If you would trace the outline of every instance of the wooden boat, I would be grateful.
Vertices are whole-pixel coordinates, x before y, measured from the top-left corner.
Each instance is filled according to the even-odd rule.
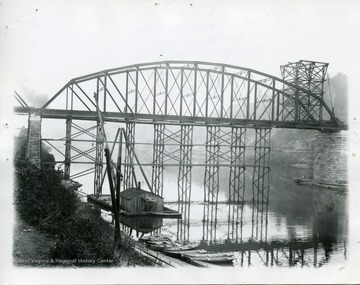
[[[164,248],[170,245],[169,243],[163,242],[165,243],[159,242],[157,243],[148,243],[148,247],[153,250],[158,251],[163,251]]]
[[[233,254],[229,253],[214,253],[194,254],[186,254],[186,252],[184,252],[181,256],[186,259],[190,259],[189,258],[193,260],[206,262],[213,263],[219,263],[217,264],[226,263],[232,263],[235,258]]]
[[[194,249],[200,245],[197,243],[191,243],[193,244],[181,245],[180,245],[169,247],[164,248],[164,251],[170,251],[168,252],[175,251],[185,251],[189,250]]]
[[[234,254],[232,253],[208,253],[208,252],[200,254],[192,253],[191,252],[189,253],[185,251],[184,251],[183,255],[185,256],[197,258],[200,257],[208,258],[221,257],[234,257]]]
[[[178,251],[172,250],[170,251],[166,249],[163,250],[164,254],[174,257],[181,257],[181,256],[184,252],[184,250],[180,250]],[[187,253],[198,254],[204,253],[208,252],[204,249],[200,249],[196,250],[188,250],[186,251]]]
[[[140,243],[141,242],[156,241],[171,241],[171,238],[162,234],[155,234],[153,235],[146,236],[139,238]]]
[[[198,267],[209,268],[215,267],[219,267],[218,265],[202,261],[198,260],[197,260],[189,257],[185,260],[189,263]]]
[[[156,251],[162,251],[165,246],[166,245],[161,244],[157,245],[155,244],[151,244],[150,243],[149,248]]]
[[[232,264],[234,259],[236,258],[232,257],[186,257],[193,260],[206,262],[211,263],[221,264],[230,263]]]
[[[146,242],[148,243],[147,244],[150,249],[158,251],[162,251],[164,248],[169,247],[176,247],[180,245],[170,241],[162,241],[150,240]]]
[[[176,246],[178,245],[173,243],[174,242],[168,241],[156,241],[150,240],[146,242],[148,243],[146,244],[151,245],[164,245],[164,247],[167,246],[169,247]]]

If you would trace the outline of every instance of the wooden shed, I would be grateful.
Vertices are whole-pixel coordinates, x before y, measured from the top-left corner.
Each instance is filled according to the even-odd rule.
[[[137,188],[133,187],[120,192],[120,209],[130,213],[156,212],[160,213],[163,212],[163,197],[147,191]]]

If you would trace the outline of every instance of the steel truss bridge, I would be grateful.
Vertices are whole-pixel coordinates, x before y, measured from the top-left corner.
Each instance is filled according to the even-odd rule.
[[[96,110],[95,93],[98,98],[104,122],[125,125],[128,147],[124,149],[123,188],[135,186],[136,180],[134,174],[134,152],[143,142],[135,141],[135,127],[140,124],[152,125],[152,161],[143,165],[151,167],[151,191],[163,196],[164,190],[164,169],[168,166],[178,166],[178,176],[177,180],[179,209],[185,217],[189,214],[189,204],[191,199],[192,177],[193,167],[204,167],[204,202],[209,206],[204,208],[204,216],[216,216],[216,209],[209,205],[217,202],[220,188],[227,189],[229,202],[240,203],[244,202],[245,181],[245,172],[251,170],[253,198],[258,207],[268,201],[269,188],[270,156],[270,140],[272,128],[292,128],[325,131],[338,131],[345,128],[323,99],[323,89],[328,64],[304,60],[281,66],[282,79],[252,69],[224,64],[192,61],[166,61],[132,65],[101,71],[72,79],[66,84],[41,108],[31,108],[17,96],[20,106],[15,108],[15,112],[21,114],[35,113],[41,116],[43,123],[45,119],[57,119],[66,121],[66,128],[64,136],[58,139],[52,138],[42,138],[43,142],[55,148],[63,158],[56,162],[64,164],[65,175],[74,179],[94,172],[94,193],[101,194],[105,175],[103,147],[104,140]],[[73,163],[90,164],[91,168],[72,175],[70,170]],[[194,133],[199,127],[205,132],[205,141],[198,145],[194,144]],[[219,172],[223,168],[228,169],[228,183],[221,185]],[[115,131],[111,135],[107,129],[112,146],[112,154],[116,153],[117,136]],[[199,163],[193,160],[199,153],[194,151],[200,144],[204,148],[200,151],[206,156]],[[246,153],[251,150],[253,159],[251,163],[246,162]],[[247,137],[248,132],[253,132],[251,146]],[[85,142],[91,146],[84,150]],[[94,122],[93,126],[88,126],[89,122]],[[144,155],[138,152],[140,158]]]

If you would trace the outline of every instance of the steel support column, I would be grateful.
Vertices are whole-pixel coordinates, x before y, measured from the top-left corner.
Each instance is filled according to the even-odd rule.
[[[245,183],[245,169],[246,171],[245,162],[245,152],[246,148],[245,144],[246,136],[246,128],[232,127],[231,132],[231,143],[230,147],[231,157],[230,173],[229,184],[229,203],[244,203]]]
[[[124,169],[124,175],[123,182],[124,188],[122,189],[127,189],[131,187],[138,186],[133,184],[135,183],[134,179],[133,170],[134,170],[132,166],[134,165],[134,155],[132,151],[127,147],[126,149],[125,147],[125,157],[124,162],[125,160]],[[134,149],[135,145],[135,122],[126,122],[126,128],[125,130],[127,139],[131,147],[131,149]]]
[[[263,203],[260,209],[255,206],[252,209],[252,232],[251,236],[253,240],[261,242],[267,242],[268,219],[268,218],[268,203]]]
[[[246,148],[245,144],[246,136],[246,128],[232,127],[231,132],[231,143],[230,147],[231,157],[231,161],[229,183],[229,198],[228,227],[228,239],[237,242],[242,242],[243,205],[244,207],[245,180],[245,173],[246,169],[245,164],[245,152]]]
[[[165,125],[163,124],[155,124],[154,127],[154,142],[153,155],[152,178],[152,184],[154,193],[161,196],[163,195],[163,177],[164,165],[163,167],[164,161],[164,145]]]
[[[255,156],[253,178],[252,188],[253,192],[253,202],[252,225],[252,235],[254,239],[266,240],[267,236],[268,208],[270,183],[269,179],[270,169],[270,147],[271,129],[263,128],[257,128],[255,131]]]
[[[269,190],[270,158],[270,145],[271,129],[262,128],[258,128],[254,130],[256,134],[255,139],[255,154],[254,167],[252,188],[253,190],[253,200],[257,208],[261,207],[261,204],[264,204],[268,202],[269,194]]]
[[[182,125],[181,128],[180,154],[178,180],[178,210],[182,215],[182,219],[178,220],[178,224],[177,239],[185,242],[189,241],[190,214],[191,188],[191,181],[192,177],[191,173],[192,167],[192,159],[193,137],[193,126],[186,125]]]
[[[72,119],[68,118],[67,120],[66,118],[66,131],[65,150],[64,169],[64,179],[69,179],[70,177],[71,156],[71,131]]]
[[[96,146],[95,163],[94,184],[94,194],[102,194],[102,174],[103,166],[104,146],[104,139],[102,133],[102,127],[100,123],[100,121],[97,122],[96,137]]]
[[[212,242],[211,241],[216,241],[217,208],[217,205],[219,189],[219,170],[220,148],[219,141],[220,127],[216,126],[207,126],[206,145],[206,161],[204,183],[204,201],[203,224],[203,240]]]

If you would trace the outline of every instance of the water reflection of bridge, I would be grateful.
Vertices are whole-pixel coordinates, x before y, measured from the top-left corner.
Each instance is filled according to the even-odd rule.
[[[313,222],[311,235],[305,235],[300,238],[292,234],[287,238],[277,238],[268,234],[269,226],[268,203],[263,203],[259,209],[254,202],[249,204],[225,203],[216,203],[210,204],[210,208],[205,203],[197,205],[203,207],[205,215],[201,221],[202,235],[200,247],[209,251],[222,252],[233,252],[236,257],[236,264],[240,266],[251,266],[260,264],[271,267],[293,266],[302,267],[320,267],[329,262],[334,254],[342,254],[344,259],[346,258],[346,237],[347,229],[342,217],[346,210],[343,206],[347,199],[338,195],[335,202],[338,206],[331,210],[331,215],[324,215],[322,207],[327,207],[323,204],[324,196],[328,193],[321,190],[320,194],[315,194],[314,206],[316,213]],[[190,218],[177,220],[176,236],[178,242],[188,243],[194,241]],[[211,214],[219,206],[228,208],[227,218],[220,220],[218,215]],[[216,235],[220,231],[218,222],[227,224],[226,237]],[[161,231],[162,224],[157,219],[153,225],[153,231],[157,233]],[[251,209],[251,216],[244,208]],[[140,231],[142,228],[134,228]],[[309,211],[312,210],[310,205]]]
[[[269,243],[265,242],[248,241],[248,242],[239,243],[219,244],[210,246],[201,246],[201,248],[224,252],[234,252],[238,253],[237,264],[244,266],[250,266],[260,263],[266,266],[283,266],[320,267],[330,261],[330,254],[332,251],[332,245],[330,244],[322,243],[315,239],[310,241],[273,241]],[[342,246],[346,247],[345,242]]]

